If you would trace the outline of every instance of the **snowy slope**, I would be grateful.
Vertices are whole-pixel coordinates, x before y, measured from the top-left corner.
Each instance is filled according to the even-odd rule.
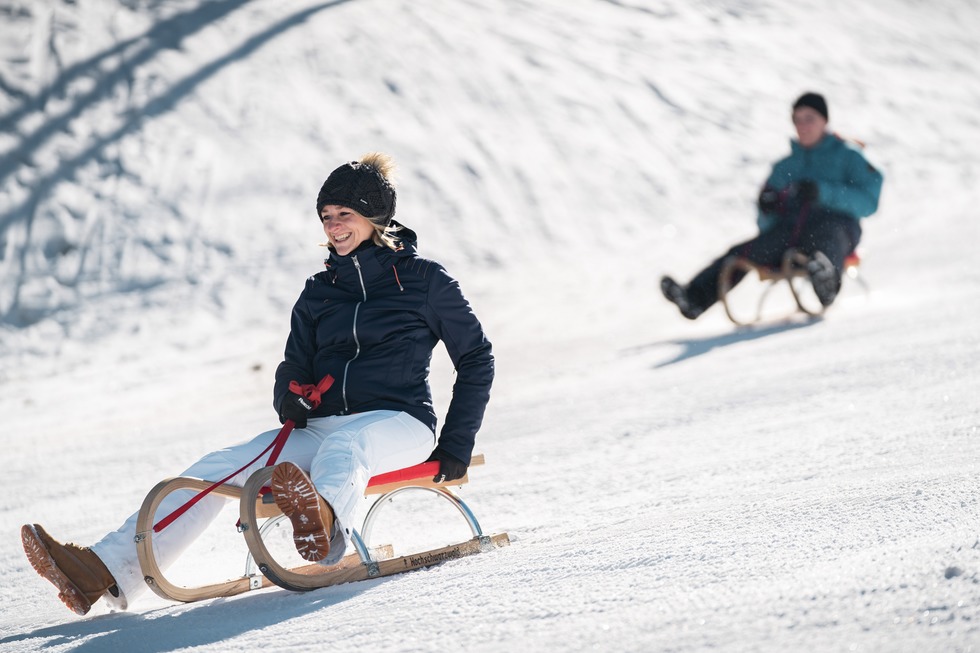
[[[980,506],[975,494],[980,432],[980,277],[976,265],[980,124],[980,5],[966,0],[930,7],[911,0],[880,3],[712,1],[229,1],[0,0],[0,435],[9,487],[0,515],[0,651],[324,649],[333,640],[365,650],[748,650],[967,651],[980,649]],[[461,281],[495,345],[499,375],[478,447],[489,459],[462,491],[488,531],[511,533],[512,547],[412,574],[300,594],[274,590],[190,605],[172,605],[150,595],[127,613],[73,617],[25,561],[17,535],[21,523],[40,522],[57,537],[89,544],[137,508],[150,487],[209,451],[272,426],[271,379],[288,327],[288,308],[324,255],[312,205],[320,182],[336,164],[371,150],[389,151],[400,164],[399,218],[420,232],[423,254],[442,261]],[[658,296],[656,281],[665,272],[684,278],[754,228],[752,201],[771,161],[787,151],[789,102],[810,88],[828,95],[833,128],[861,140],[887,177],[880,213],[865,222],[865,292],[853,282],[823,321],[773,320],[752,329],[734,330],[718,308],[690,324]],[[232,520],[204,541],[182,572],[199,577],[244,563]],[[438,405],[445,409],[453,373],[444,355],[432,367]]]

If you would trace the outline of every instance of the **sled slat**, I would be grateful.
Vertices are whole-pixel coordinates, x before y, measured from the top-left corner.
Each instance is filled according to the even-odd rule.
[[[480,553],[492,548],[504,547],[511,543],[506,532],[483,538],[476,537],[461,543],[377,562],[374,569],[363,563],[345,567],[320,567],[321,573],[304,573],[309,566],[296,569],[288,569],[278,566],[271,557],[261,563],[263,571],[276,585],[294,591],[307,591],[319,588],[388,576],[436,565],[448,561]]]

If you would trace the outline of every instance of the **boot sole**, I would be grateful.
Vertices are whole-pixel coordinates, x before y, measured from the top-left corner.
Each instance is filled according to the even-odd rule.
[[[661,291],[665,298],[676,306],[680,311],[682,316],[690,320],[696,319],[704,311],[693,308],[687,298],[685,289],[674,280],[665,276],[660,282]]]
[[[38,574],[52,583],[59,591],[58,598],[71,610],[79,615],[85,615],[90,611],[92,604],[78,588],[58,567],[46,546],[38,535],[34,527],[30,525],[24,525],[21,530],[22,543],[27,557],[31,565]]]
[[[814,291],[821,304],[826,307],[833,303],[839,291],[839,286],[837,276],[832,264],[825,256],[819,259],[816,258],[810,261],[807,266],[807,273]]]
[[[294,544],[298,553],[306,561],[317,562],[326,558],[330,550],[330,538],[328,530],[333,521],[332,511],[320,497],[308,476],[294,463],[281,463],[275,467],[270,482],[270,487],[278,507],[292,523]]]

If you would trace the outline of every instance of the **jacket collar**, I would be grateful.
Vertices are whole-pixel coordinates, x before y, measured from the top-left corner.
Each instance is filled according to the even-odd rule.
[[[827,151],[833,148],[842,141],[835,133],[828,132],[813,146],[808,148],[801,145],[799,141],[795,138],[791,139],[791,149],[794,155],[806,152],[818,152]]]
[[[396,221],[392,220],[392,224],[398,227],[396,234],[400,243],[399,249],[392,250],[384,246],[379,246],[370,241],[365,241],[349,254],[342,256],[331,250],[328,257],[324,261],[324,265],[334,279],[340,274],[357,274],[354,258],[356,257],[360,272],[365,280],[374,279],[379,275],[388,273],[390,268],[401,258],[407,258],[416,256],[416,250],[417,236],[415,232]]]
[[[387,248],[382,248],[370,241],[366,241],[346,255],[340,255],[331,249],[328,257],[324,262],[325,267],[337,274],[356,274],[356,266],[360,267],[361,275],[366,279],[372,278],[378,274],[382,268],[379,258]],[[357,263],[355,267],[355,258]]]

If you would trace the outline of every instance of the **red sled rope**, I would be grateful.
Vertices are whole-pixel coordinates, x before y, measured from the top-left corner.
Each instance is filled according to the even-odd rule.
[[[272,448],[272,452],[266,464],[267,467],[274,465],[279,456],[288,437],[295,425],[293,420],[286,420],[281,430],[270,444],[264,450],[248,463],[221,480],[216,482],[193,497],[188,501],[155,524],[153,528],[154,533],[158,533],[167,527],[208,494],[256,462],[267,452]],[[314,409],[320,405],[322,394],[326,392],[334,382],[334,378],[328,374],[317,385],[309,384],[301,385],[295,381],[290,381],[289,390],[306,398],[312,403]]]

